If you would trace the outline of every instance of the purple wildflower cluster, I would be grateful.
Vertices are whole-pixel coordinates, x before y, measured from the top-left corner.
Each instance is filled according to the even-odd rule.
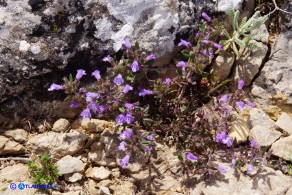
[[[119,136],[122,142],[120,143],[119,147],[118,147],[120,151],[126,152],[126,154],[124,158],[120,159],[120,163],[123,168],[127,166],[128,166],[129,161],[131,156],[130,154],[135,154],[139,152],[146,153],[150,153],[154,145],[153,140],[154,142],[154,136],[145,132],[141,134],[138,132],[131,129],[128,129],[124,131]]]
[[[206,72],[211,59],[224,49],[218,42],[221,29],[220,23],[213,20],[204,12],[202,16],[205,22],[197,33],[194,40],[189,41],[181,39],[178,45],[182,50],[182,59],[177,61],[175,65],[178,69],[176,77],[171,77],[150,79],[145,67],[156,59],[155,53],[148,55],[139,47],[138,43],[132,44],[128,38],[123,40],[124,56],[119,60],[109,55],[105,56],[102,60],[108,67],[103,79],[99,70],[94,70],[90,75],[96,79],[95,85],[88,87],[80,87],[80,80],[87,75],[85,70],[79,69],[74,79],[70,75],[63,85],[53,83],[47,91],[63,90],[68,94],[71,101],[70,108],[82,108],[80,116],[87,120],[93,117],[110,119],[115,120],[120,133],[119,137],[121,141],[118,148],[123,154],[121,159],[119,160],[121,167],[125,168],[134,157],[139,154],[150,154],[155,145],[154,132],[170,139],[174,142],[179,150],[176,154],[180,161],[180,169],[183,173],[196,172],[208,176],[217,172],[226,173],[229,168],[216,164],[219,160],[224,159],[230,162],[230,167],[235,168],[248,164],[247,174],[252,173],[259,157],[259,148],[254,140],[250,142],[248,155],[245,153],[245,149],[237,146],[237,140],[230,136],[232,120],[234,120],[233,111],[243,111],[247,106],[254,108],[256,105],[248,100],[243,80],[238,81],[237,90],[233,93],[221,95],[210,100],[211,92],[217,86],[211,82],[210,74]],[[211,103],[211,108],[205,107],[207,100]]]

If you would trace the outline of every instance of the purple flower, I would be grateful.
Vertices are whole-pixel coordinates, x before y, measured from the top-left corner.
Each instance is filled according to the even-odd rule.
[[[48,91],[59,90],[63,89],[64,88],[60,85],[53,83],[48,89]]]
[[[179,61],[176,65],[176,67],[181,67],[183,72],[184,70],[185,72],[186,67],[186,63],[183,61]]]
[[[153,147],[146,147],[145,150],[145,152],[149,152],[147,153],[151,152],[152,148]]]
[[[229,147],[233,146],[232,145],[232,141],[233,142],[231,138],[229,136],[227,137],[226,138],[222,140],[222,143],[228,146]]]
[[[231,163],[230,164],[231,167],[235,167],[236,161],[236,159],[232,159]]]
[[[121,114],[117,116],[115,120],[116,121],[118,125],[123,125],[125,122],[125,118],[123,114]]]
[[[131,64],[131,68],[132,72],[137,72],[139,70],[139,66],[137,61],[135,61]]]
[[[114,83],[119,86],[124,83],[124,79],[123,79],[121,74],[118,74],[114,79]]]
[[[132,123],[134,121],[134,117],[131,115],[133,114],[127,113],[124,118],[125,122],[128,124]]]
[[[98,108],[98,112],[101,113],[109,108],[109,106],[107,105],[102,105],[104,106],[99,106]]]
[[[84,118],[82,119],[87,119],[91,118],[91,113],[89,108],[87,108],[83,110],[80,115]]]
[[[129,129],[124,131],[120,134],[120,138],[123,140],[128,139],[130,139],[133,133],[133,130],[131,129]]]
[[[257,106],[253,103],[248,101],[247,104],[249,106],[252,108],[255,108]]]
[[[198,157],[191,153],[192,152],[187,152],[186,154],[186,158],[191,161],[195,161],[198,160]]]
[[[124,167],[128,166],[129,161],[130,157],[130,155],[126,155],[124,158],[119,161],[121,165],[122,168],[126,168]]]
[[[212,50],[209,51],[209,56],[212,58],[214,58],[214,54]]]
[[[187,47],[191,46],[191,43],[182,39],[180,39],[180,44],[179,42],[178,46],[183,46]]]
[[[96,71],[92,72],[92,76],[93,76],[98,80],[102,79],[101,78],[100,71],[98,70],[94,70]]]
[[[211,18],[204,12],[203,11],[202,16],[203,18],[209,22],[211,21]]]
[[[167,85],[171,85],[170,84],[172,80],[170,78],[166,78],[165,82]]]
[[[216,43],[212,44],[215,45],[213,46],[220,50],[223,50],[223,46],[220,44]]]
[[[208,56],[206,48],[205,51],[204,49],[202,53],[204,56]]]
[[[99,104],[95,103],[97,102],[92,101],[89,105],[88,108],[90,108],[95,114],[97,112],[99,108]]]
[[[86,74],[85,70],[81,69],[79,69],[78,71],[77,69],[76,79],[79,80],[85,75],[86,75]]]
[[[209,40],[203,40],[200,42],[207,44],[209,43]]]
[[[154,140],[154,139],[153,135],[148,135],[146,138],[149,140]]]
[[[157,57],[153,54],[151,54],[146,57],[146,61],[155,60],[156,58]]]
[[[251,164],[250,164],[247,170],[247,173],[250,174],[254,171],[254,166]]]
[[[253,139],[250,143],[250,147],[254,148],[257,144],[258,143],[254,140]]]
[[[241,90],[243,88],[244,84],[244,80],[239,80],[238,83],[238,89]]]
[[[139,92],[139,96],[142,96],[154,94],[153,93],[151,90],[143,89]]]
[[[133,110],[135,107],[133,104],[129,103],[125,103],[125,107],[130,110]]]
[[[240,101],[238,101],[235,103],[237,107],[240,111],[243,111],[245,107],[245,106],[244,102]]]
[[[86,95],[86,100],[87,102],[91,102],[95,99],[99,97],[99,94],[95,92],[87,92]]]
[[[226,117],[229,116],[229,115],[231,111],[230,109],[224,108],[220,111],[222,111],[222,117]]]
[[[126,94],[127,93],[131,90],[133,90],[133,87],[127,84],[126,85],[123,90],[123,93]]]
[[[219,143],[223,141],[222,140],[227,138],[226,132],[224,131],[221,133],[217,133],[215,140],[218,144]]]
[[[226,103],[228,102],[228,95],[223,95],[219,100],[219,102]]]
[[[219,171],[223,172],[221,173],[226,173],[227,171],[227,167],[226,167],[219,165],[217,166],[219,167],[217,167]]]
[[[104,62],[111,62],[109,61],[113,58],[109,55],[105,57],[102,59]]]
[[[130,49],[132,46],[128,38],[125,38],[123,42],[123,46],[124,44],[126,48]]]
[[[126,151],[126,142],[123,141],[123,143],[122,141],[118,147],[118,149],[122,151]]]
[[[76,108],[80,106],[80,103],[76,102],[72,102],[70,105],[70,108]]]

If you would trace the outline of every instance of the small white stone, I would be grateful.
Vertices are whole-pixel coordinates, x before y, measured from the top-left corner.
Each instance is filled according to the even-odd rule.
[[[85,167],[85,164],[80,160],[75,157],[73,157],[69,155],[66,156],[59,160],[56,164],[58,168],[60,174],[65,175],[63,174],[67,174],[79,172],[83,172]]]
[[[102,195],[111,195],[109,188],[105,187],[100,187],[100,189],[99,193]]]
[[[19,50],[22,51],[26,51],[24,52],[28,51],[28,50],[30,46],[30,45],[27,41],[23,40],[21,42],[20,40]]]
[[[33,54],[37,54],[41,52],[40,46],[38,45],[32,45],[30,49]]]
[[[111,171],[108,169],[104,167],[95,167],[93,168],[91,167],[87,169],[85,173],[87,177],[89,177],[96,180],[103,180],[107,179],[111,175]]]
[[[60,118],[62,119],[57,120],[54,124],[52,130],[58,132],[63,132],[69,129],[70,125],[70,122],[66,119]]]

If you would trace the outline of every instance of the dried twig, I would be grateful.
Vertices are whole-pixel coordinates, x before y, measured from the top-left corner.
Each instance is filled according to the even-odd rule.
[[[0,158],[0,161],[12,160],[19,161],[29,161],[27,162],[33,161],[29,158],[21,157],[9,157],[5,158]]]
[[[292,13],[287,11],[280,8],[279,7],[276,2],[276,0],[272,0],[275,7],[273,11],[268,14],[269,15],[273,14],[274,12],[278,10],[284,13],[288,14],[292,14]]]

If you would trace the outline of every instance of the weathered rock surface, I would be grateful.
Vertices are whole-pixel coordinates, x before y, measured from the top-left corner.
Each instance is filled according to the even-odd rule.
[[[2,136],[0,136],[0,155],[11,154],[23,154],[25,153],[25,149],[24,146],[23,146],[17,142],[13,141],[6,137]]]
[[[292,16],[288,14],[283,14],[281,19],[283,28],[282,32],[277,39],[273,46],[268,62],[264,66],[259,76],[255,81],[253,85],[252,93],[258,103],[263,107],[266,112],[272,112],[271,109],[275,110],[275,106],[279,108],[282,111],[287,112],[291,117],[292,109],[292,79],[291,75],[292,69],[292,62],[291,64],[292,56],[292,34],[291,30],[292,26],[291,19],[292,21]],[[286,0],[283,8],[287,11],[292,11],[292,1]]]
[[[3,136],[4,135],[10,138],[11,138],[16,141],[18,142],[22,142],[20,143],[27,141],[28,137],[28,132],[23,129],[15,129],[13,130],[8,130],[3,132]]]
[[[104,130],[108,130],[114,132],[115,128],[115,123],[103,120],[97,119],[80,119],[81,127],[84,129],[89,131],[90,132],[103,132]]]
[[[249,136],[256,141],[259,146],[269,146],[273,144],[276,140],[280,138],[281,134],[281,132],[274,130],[272,130],[264,126],[257,125],[252,128]]]
[[[87,135],[77,131],[72,131],[68,133],[62,133],[50,132],[37,135],[32,138],[27,142],[27,146],[28,146],[30,150],[34,151],[37,153],[47,153],[51,154],[54,158],[59,159],[67,155],[72,155],[79,151],[84,145],[86,140],[87,140]]]
[[[6,167],[1,170],[0,171],[0,176],[1,174],[0,181],[0,191],[1,195],[8,195],[12,194],[19,195],[25,194],[23,195],[32,195],[36,193],[37,189],[25,189],[25,191],[21,190],[17,188],[14,190],[10,189],[10,185],[11,183],[15,183],[16,185],[20,182],[22,182],[26,184],[32,184],[32,182],[29,176],[28,170],[28,166],[23,164],[14,164],[16,165],[8,166]]]
[[[292,134],[292,117],[291,117],[286,113],[282,113],[281,115],[276,122],[275,125],[280,128],[286,132],[290,135]]]
[[[59,160],[56,164],[58,168],[60,174],[65,175],[63,174],[67,174],[79,172],[83,172],[85,167],[85,164],[79,159],[75,157],[73,157],[69,155],[67,155]]]
[[[103,180],[107,179],[111,175],[111,171],[109,169],[102,167],[91,167],[87,169],[85,173],[86,175],[86,176],[99,181],[99,180]]]
[[[216,78],[216,81],[222,81],[228,78],[228,76],[232,68],[233,64],[235,60],[235,58],[234,54],[226,52],[221,55],[218,56],[212,65],[211,71],[209,72],[213,75],[212,76]]]
[[[291,153],[292,151],[292,136],[288,136],[290,137],[285,137],[280,139],[273,144],[271,148],[272,152],[273,155],[277,156],[286,160],[287,160],[291,159],[292,155]]]
[[[240,58],[236,60],[235,65],[236,63],[234,79],[237,81],[241,79],[245,81],[244,85],[246,86],[250,85],[254,77],[259,71],[259,70],[268,51],[268,47],[264,44],[260,42],[252,41],[250,42],[255,44],[260,48],[256,50],[250,50],[241,48],[239,52],[240,52]]]
[[[263,126],[269,129],[274,129],[275,127],[275,122],[271,119],[270,118],[264,111],[258,108],[252,108],[249,113],[249,117],[248,122],[251,128],[252,128],[258,125],[261,126]]]
[[[73,174],[65,175],[65,180],[73,183],[79,181],[83,178],[83,174],[79,173],[75,173]]]
[[[229,134],[230,137],[238,143],[242,143],[242,142],[246,141],[249,135],[250,129],[248,123],[244,117],[238,114],[236,114],[237,119],[231,124],[231,130]]]
[[[271,195],[278,194],[284,195],[286,191],[290,188],[291,184],[291,177],[283,175],[280,171],[275,171],[271,168],[265,167],[265,171],[259,173],[252,178],[242,175],[240,177],[236,177],[236,175],[232,169],[228,169],[226,174],[222,175],[222,178],[218,181],[214,181],[217,185],[209,185],[203,182],[195,185],[196,186],[190,194],[192,195],[201,194],[209,195],[218,194],[222,194],[231,195],[235,194],[246,195],[254,194],[263,195]]]

